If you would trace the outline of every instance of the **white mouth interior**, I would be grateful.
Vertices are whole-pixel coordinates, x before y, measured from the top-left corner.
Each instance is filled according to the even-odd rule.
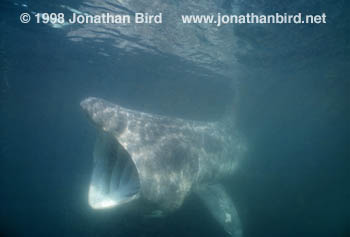
[[[89,204],[92,208],[97,209],[110,208],[128,202],[137,198],[140,190],[140,183],[137,170],[129,154],[117,141],[113,136],[105,133],[104,133],[99,136],[95,145],[94,154],[94,164],[92,177],[89,192]]]

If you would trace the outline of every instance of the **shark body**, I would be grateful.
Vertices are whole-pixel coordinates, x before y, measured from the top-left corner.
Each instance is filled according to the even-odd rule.
[[[124,108],[99,98],[89,97],[81,102],[81,106],[96,126],[99,133],[94,149],[94,167],[89,192],[89,203],[91,207],[97,209],[117,207],[126,203],[136,201],[152,207],[153,213],[164,214],[174,211],[180,207],[188,195],[194,192],[198,195],[217,221],[221,224],[227,233],[234,236],[242,236],[241,223],[234,204],[219,181],[233,173],[245,150],[242,140],[228,129],[224,122],[199,122],[145,113]]]

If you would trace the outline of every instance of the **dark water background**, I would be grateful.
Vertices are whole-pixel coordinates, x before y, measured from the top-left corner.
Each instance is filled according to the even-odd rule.
[[[96,53],[96,45],[92,42],[71,42],[58,30],[40,25],[19,23],[18,16],[24,10],[14,6],[12,1],[2,1],[0,19],[1,32],[0,45],[0,133],[0,235],[9,236],[226,236],[194,196],[190,197],[181,209],[165,219],[145,219],[127,212],[110,210],[97,212],[90,209],[87,203],[87,194],[92,162],[92,149],[96,133],[79,108],[79,101],[88,96],[102,97],[131,108],[191,119],[213,120],[220,117],[232,98],[229,77],[222,77],[180,57],[169,54],[156,55],[139,52],[137,56],[126,54],[120,50],[106,46],[113,57],[105,57]],[[324,25],[269,25],[263,28],[252,25],[240,25],[236,31],[240,47],[252,46],[244,54],[236,55],[241,69],[239,76],[239,99],[236,110],[238,126],[246,138],[249,152],[240,169],[231,180],[225,181],[236,204],[243,224],[245,236],[350,236],[350,144],[349,103],[350,87],[349,16],[345,9],[350,9],[346,1],[256,1],[249,0],[240,3],[242,12],[259,10],[265,13],[295,11],[318,14],[324,12],[328,14],[328,23]],[[53,3],[28,2],[37,7],[52,9],[65,1]],[[72,7],[79,5],[79,1],[69,2]],[[229,8],[230,2],[223,2]]]

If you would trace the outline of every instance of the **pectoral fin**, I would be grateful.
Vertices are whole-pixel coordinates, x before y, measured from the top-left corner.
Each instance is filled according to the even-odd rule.
[[[239,217],[237,211],[233,202],[229,196],[224,189],[222,185],[216,184],[214,185],[208,185],[202,186],[196,190],[199,197],[212,214],[213,216],[225,230],[228,233],[232,236],[237,237],[242,237],[242,229]]]

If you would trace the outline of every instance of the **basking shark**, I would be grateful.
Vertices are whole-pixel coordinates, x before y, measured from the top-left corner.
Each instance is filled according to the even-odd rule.
[[[227,233],[236,237],[242,237],[242,226],[235,205],[219,181],[233,173],[244,153],[245,147],[240,137],[229,129],[230,121],[226,119],[216,122],[193,121],[151,114],[128,109],[99,98],[89,97],[81,102],[81,106],[98,129],[98,135],[93,154],[93,169],[88,198],[89,205],[95,209],[100,209],[116,207],[132,202],[149,207],[149,215],[164,215],[179,208],[191,193],[196,193],[214,217]]]

